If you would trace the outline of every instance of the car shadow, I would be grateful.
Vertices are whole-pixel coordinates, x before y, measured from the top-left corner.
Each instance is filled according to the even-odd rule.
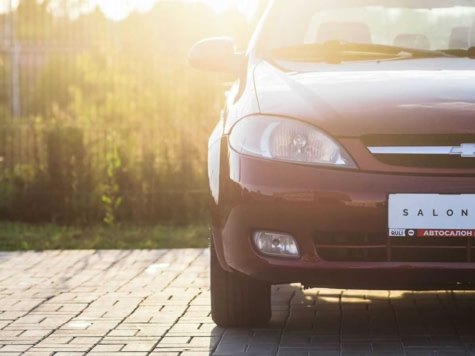
[[[468,355],[475,350],[475,291],[433,291],[425,292],[403,291],[380,291],[317,289],[303,290],[299,284],[274,286],[272,290],[273,317],[267,328],[229,329],[216,328],[211,331],[215,338],[210,345],[210,355],[273,355],[280,356],[321,355],[434,355],[439,354]]]

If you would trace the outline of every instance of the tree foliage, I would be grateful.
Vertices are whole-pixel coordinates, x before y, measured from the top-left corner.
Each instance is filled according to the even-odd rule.
[[[16,13],[17,39],[21,44],[21,99],[23,118],[7,120],[0,130],[0,206],[0,218],[13,220],[88,223],[101,220],[113,225],[122,221],[191,223],[207,218],[206,148],[208,135],[218,119],[226,82],[233,78],[193,71],[187,64],[186,54],[193,43],[204,37],[220,35],[233,35],[242,48],[247,41],[253,26],[239,12],[231,11],[218,16],[203,4],[159,1],[148,13],[134,13],[121,22],[109,21],[98,9],[76,16],[84,4],[79,0],[52,0],[40,2],[33,0],[21,0]],[[51,13],[53,1],[62,5],[60,12]]]

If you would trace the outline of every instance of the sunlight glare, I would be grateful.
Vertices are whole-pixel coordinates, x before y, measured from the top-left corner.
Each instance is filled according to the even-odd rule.
[[[256,2],[253,0],[188,0],[191,1],[201,1],[205,3],[209,6],[215,11],[219,13],[219,12],[223,12],[230,8],[236,8],[242,13],[250,20],[254,15],[256,10],[257,10],[256,6]]]
[[[0,0],[0,13],[5,13],[13,9],[15,9],[18,7],[19,1],[20,0]]]
[[[170,0],[89,0],[84,2],[84,9],[92,9],[96,4],[105,15],[105,16],[115,21],[119,21],[127,17],[132,11],[147,12],[159,1],[172,1]],[[200,2],[204,3],[214,10],[217,13],[221,13],[231,8],[235,8],[243,14],[250,20],[255,14],[257,8],[255,0],[175,0],[173,1],[196,2]],[[16,9],[20,0],[0,0],[0,13],[4,13],[12,9]],[[52,1],[50,5],[53,10],[59,8],[61,3],[60,1]],[[44,0],[39,0],[37,1],[41,2]]]
[[[149,10],[153,7],[157,0],[136,0],[132,1],[128,0],[97,0],[99,7],[107,17],[113,20],[119,21],[125,18],[133,11],[145,12]]]
[[[125,18],[132,11],[146,12],[152,8],[158,0],[96,0],[100,8],[108,18],[118,21]],[[246,16],[247,19],[251,19],[254,16],[257,9],[256,2],[253,0],[181,0],[187,2],[201,2],[206,4],[217,13],[221,13],[231,8],[235,8]]]
[[[141,12],[145,12],[151,9],[158,0],[96,0],[99,6],[106,16],[114,20],[120,20],[124,18],[132,11],[137,10]],[[187,2],[202,2],[206,4],[216,12],[219,13],[223,12],[231,8],[235,8],[246,16],[247,19],[251,19],[255,14],[257,8],[255,0],[181,0]]]

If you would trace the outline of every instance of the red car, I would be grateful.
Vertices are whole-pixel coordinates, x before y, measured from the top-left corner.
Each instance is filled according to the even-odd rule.
[[[212,201],[211,284],[212,314],[215,322],[222,326],[263,325],[271,316],[270,285],[297,282],[309,287],[422,290],[440,288],[474,288],[475,277],[475,0],[277,0],[271,1],[246,54],[235,53],[232,40],[225,38],[207,39],[195,45],[190,53],[190,61],[197,68],[235,73],[240,77],[228,95],[226,108],[209,141],[209,178]]]

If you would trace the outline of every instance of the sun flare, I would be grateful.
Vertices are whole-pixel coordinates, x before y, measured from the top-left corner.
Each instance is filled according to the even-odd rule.
[[[256,10],[256,0],[190,0],[193,1],[201,1],[205,3],[212,8],[215,12],[222,12],[232,7],[236,8],[241,12],[249,19],[253,16]]]
[[[98,5],[107,17],[116,20],[120,20],[124,18],[132,11],[140,11],[142,12],[150,10],[158,0],[136,0],[132,1],[128,0],[96,0]],[[256,2],[253,0],[180,0],[187,2],[203,2],[218,13],[223,12],[230,8],[236,8],[250,20],[254,15],[256,10]]]
[[[218,13],[223,12],[231,8],[236,8],[250,20],[255,15],[257,8],[255,0],[87,0],[82,2],[82,8],[84,12],[91,11],[97,5],[108,18],[114,20],[119,21],[127,17],[133,11],[145,12],[150,10],[158,1],[172,1],[195,2],[200,2],[204,3]],[[19,0],[0,0],[0,13],[4,13],[18,7]],[[57,9],[61,7],[61,0],[53,0],[50,4],[50,8],[53,12]],[[37,0],[41,2],[45,0]]]

